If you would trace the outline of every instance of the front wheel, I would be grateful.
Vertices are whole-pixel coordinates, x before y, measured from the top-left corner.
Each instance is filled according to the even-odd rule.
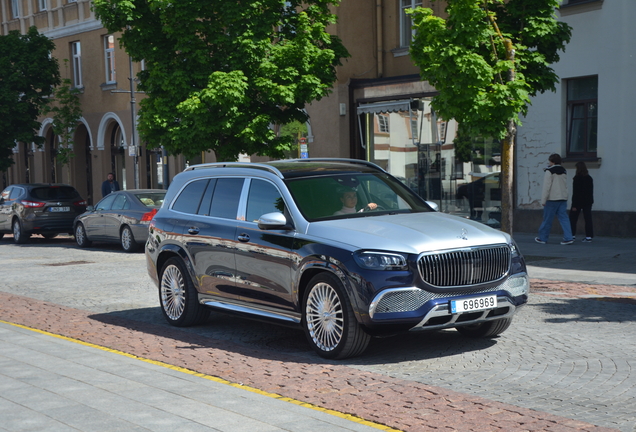
[[[160,274],[159,293],[161,309],[165,319],[171,325],[179,327],[186,327],[202,323],[209,317],[210,310],[205,307],[198,302],[198,294],[186,269],[181,259],[175,257],[167,260],[163,266]]]
[[[88,239],[86,233],[85,228],[82,223],[78,223],[75,228],[75,232],[74,232],[76,243],[77,243],[79,247],[83,248],[88,247],[90,246],[92,242]]]
[[[21,223],[19,219],[15,219],[13,223],[13,230],[14,242],[17,244],[22,244],[26,243],[29,239],[30,235],[24,231]]]
[[[455,329],[463,335],[471,337],[493,337],[499,335],[509,328],[512,322],[512,318],[504,318],[482,323],[463,326],[459,326]]]
[[[120,236],[121,245],[124,251],[129,252],[133,252],[138,249],[138,245],[134,238],[131,228],[129,226],[125,226],[122,230]]]
[[[313,277],[310,281],[304,296],[303,307],[303,327],[308,340],[315,351],[324,358],[341,359],[352,357],[362,354],[369,344],[371,336],[365,332],[356,319],[349,299],[345,292],[342,284],[337,277],[329,273],[322,273]]]

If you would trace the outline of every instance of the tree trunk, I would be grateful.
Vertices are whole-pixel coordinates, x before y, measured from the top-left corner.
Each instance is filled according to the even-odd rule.
[[[513,196],[514,160],[514,143],[515,135],[510,133],[510,127],[508,134],[502,145],[502,149],[501,162],[502,166],[501,177],[501,204],[502,208],[501,223],[501,230],[507,233],[513,235]]]

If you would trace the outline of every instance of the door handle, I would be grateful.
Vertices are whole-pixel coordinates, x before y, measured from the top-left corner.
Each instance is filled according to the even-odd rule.
[[[238,236],[238,240],[242,242],[248,242],[250,239],[249,235],[245,234],[241,234]]]
[[[199,232],[200,231],[198,227],[191,227],[188,229],[188,233],[194,235],[198,234]]]

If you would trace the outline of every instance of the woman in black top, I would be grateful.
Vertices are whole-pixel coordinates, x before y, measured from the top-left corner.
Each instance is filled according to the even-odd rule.
[[[581,161],[576,163],[576,173],[573,179],[573,186],[572,205],[570,213],[570,220],[573,237],[576,232],[576,227],[579,215],[582,210],[585,222],[585,232],[586,236],[583,242],[591,242],[593,235],[593,228],[591,210],[593,202],[593,179],[589,174],[585,163]]]

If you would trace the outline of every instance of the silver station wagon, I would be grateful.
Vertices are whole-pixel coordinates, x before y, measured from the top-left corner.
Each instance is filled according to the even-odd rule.
[[[345,159],[305,159],[257,163],[218,163],[191,166],[174,178],[163,203],[151,222],[146,250],[148,273],[158,286],[160,304],[167,322],[178,327],[205,323],[211,309],[303,328],[311,347],[322,357],[340,359],[363,354],[371,338],[409,331],[455,328],[464,335],[474,337],[494,337],[509,328],[516,310],[528,301],[529,285],[524,259],[509,235],[479,223],[439,212],[394,177],[370,162]]]

